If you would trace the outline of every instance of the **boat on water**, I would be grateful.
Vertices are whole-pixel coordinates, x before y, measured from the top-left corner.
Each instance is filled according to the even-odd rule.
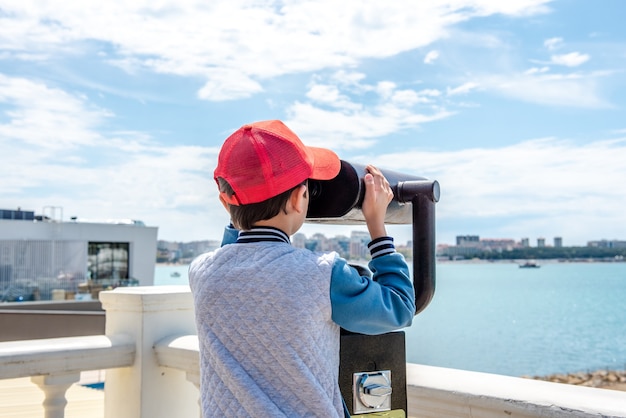
[[[179,277],[182,275],[178,272],[173,272],[169,275],[172,277]]]
[[[528,261],[524,263],[519,265],[519,268],[540,268],[540,265],[534,262]]]

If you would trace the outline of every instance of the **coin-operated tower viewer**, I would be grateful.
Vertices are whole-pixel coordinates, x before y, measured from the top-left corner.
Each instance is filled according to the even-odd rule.
[[[339,379],[341,391],[351,416],[384,416],[390,418],[405,418],[407,413],[405,332],[399,331],[378,335],[367,335],[352,333],[342,329],[340,348],[340,370]],[[435,205],[440,195],[438,181],[382,169],[383,173],[393,188],[394,197],[388,208],[385,222],[391,224],[413,224],[413,282],[415,293],[416,315],[425,309],[435,294]],[[334,179],[325,181],[309,181],[310,199],[307,221],[332,224],[362,224],[364,219],[360,209],[364,194],[363,176],[367,173],[364,165],[341,161],[341,171]],[[354,266],[361,268],[367,274],[367,267]]]

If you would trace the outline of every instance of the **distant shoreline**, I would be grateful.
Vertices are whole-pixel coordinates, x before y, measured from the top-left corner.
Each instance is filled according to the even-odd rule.
[[[601,369],[591,372],[561,373],[553,374],[546,376],[521,376],[527,378],[538,380],[582,386],[623,391],[626,391],[626,370],[617,370]]]

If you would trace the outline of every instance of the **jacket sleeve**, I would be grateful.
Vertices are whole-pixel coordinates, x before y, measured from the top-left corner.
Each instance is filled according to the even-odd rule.
[[[367,334],[380,334],[411,325],[415,312],[415,295],[407,264],[403,256],[395,251],[392,238],[387,237],[370,242],[369,246],[372,258],[368,265],[373,277],[363,276],[344,259],[337,256],[333,265],[331,278],[330,293],[332,308],[332,319],[339,325],[349,331]]]

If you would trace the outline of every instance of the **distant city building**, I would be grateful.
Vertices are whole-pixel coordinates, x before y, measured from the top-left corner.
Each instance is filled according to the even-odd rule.
[[[456,239],[456,245],[459,246],[479,246],[479,242],[480,240],[478,235],[465,235],[463,236],[457,236]]]
[[[369,254],[367,247],[367,245],[371,239],[370,238],[369,233],[362,231],[352,231],[350,238],[350,249],[349,254],[350,258],[357,259],[365,259]]]
[[[516,247],[516,242],[512,239],[484,239],[480,241],[480,247],[487,251],[509,251]]]
[[[181,243],[179,247],[182,253],[184,258],[194,258],[204,253],[212,251],[220,247],[222,241],[212,240],[203,240],[201,241],[194,241],[185,243]]]
[[[350,249],[350,238],[349,238],[345,236],[335,236],[337,237],[333,238],[335,245],[336,250],[340,255],[341,256],[345,258],[349,257]]]
[[[317,233],[312,236],[310,240],[312,240],[316,242],[316,251],[320,251],[325,252],[334,250],[332,249],[333,245],[325,235],[320,233]]]
[[[179,242],[171,242],[162,240],[158,240],[157,243],[157,247],[159,250],[172,251],[177,251],[179,246]]]
[[[306,248],[305,246],[306,242],[306,238],[305,234],[301,233],[298,233],[294,234],[291,240],[292,241],[292,245],[296,248]]]
[[[441,244],[437,246],[437,255],[445,257],[462,257],[466,258],[476,256],[486,252],[495,252],[510,251],[515,249],[526,248],[530,248],[530,241],[528,237],[524,237],[518,243],[511,239],[482,239],[477,235],[460,235],[456,237],[456,246]],[[587,244],[590,246],[609,248],[626,248],[626,241],[611,241],[604,240],[600,241],[592,241]],[[563,238],[558,236],[554,238],[554,248],[563,248]],[[537,240],[537,248],[546,247],[546,239],[540,236]]]
[[[587,244],[588,247],[605,248],[626,248],[626,241],[612,240],[608,240],[602,239],[604,240],[594,241],[589,241]]]
[[[162,240],[157,241],[157,262],[189,262],[194,258],[204,253],[218,249],[222,242],[215,240],[209,240],[186,242],[173,242]]]
[[[464,235],[462,236],[457,236],[456,239],[457,245],[453,246],[441,245],[437,247],[437,255],[441,256],[456,257],[464,257],[462,258],[472,257],[481,253],[496,251],[496,252],[509,251],[519,246],[513,239],[482,239],[477,235]]]

